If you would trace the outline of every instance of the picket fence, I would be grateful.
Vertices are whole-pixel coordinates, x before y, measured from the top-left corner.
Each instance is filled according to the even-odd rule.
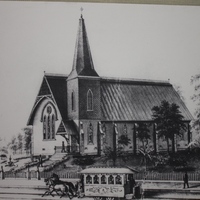
[[[164,180],[168,181],[172,180],[177,181],[182,181],[183,179],[183,177],[184,173],[178,172],[180,173],[175,172],[177,173],[158,173],[150,172],[146,174],[144,173],[138,173],[134,175],[135,179],[138,180],[146,179],[147,180]],[[200,181],[200,174],[198,173],[188,173],[188,177],[190,181]]]
[[[164,180],[168,181],[172,180],[177,181],[182,181],[183,179],[183,173],[155,173],[149,172],[146,174],[142,173],[138,173],[134,174],[134,178],[137,180],[144,180],[142,179],[151,180]],[[0,173],[0,179],[14,178],[15,179],[19,178],[28,179],[36,179],[47,178],[51,176],[53,172],[40,172],[39,175],[37,171],[31,171],[29,172],[8,172]],[[73,172],[68,171],[70,172],[56,172],[61,179],[79,179],[80,177],[80,173],[72,171]],[[188,173],[189,180],[192,181],[200,181],[200,174],[198,173]]]
[[[14,178],[15,179],[19,178],[26,179],[36,179],[47,178],[51,176],[53,172],[43,172],[31,171],[27,172],[29,171],[17,172],[10,171],[8,172],[0,173],[0,179]],[[80,174],[76,172],[56,172],[60,178],[67,179],[76,179],[74,178],[78,179],[80,178]]]

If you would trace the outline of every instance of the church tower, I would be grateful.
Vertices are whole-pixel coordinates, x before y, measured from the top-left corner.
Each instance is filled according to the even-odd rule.
[[[98,122],[101,116],[100,109],[100,78],[96,71],[95,71],[91,53],[88,39],[84,20],[82,15],[80,16],[77,37],[74,56],[73,65],[72,70],[68,77],[67,82],[68,115],[68,118],[75,121],[82,131],[82,135],[80,137],[80,145],[82,146],[82,153],[86,153],[88,148],[88,152],[97,148],[97,132]],[[89,145],[89,148],[84,146]],[[84,151],[83,149],[87,149]]]

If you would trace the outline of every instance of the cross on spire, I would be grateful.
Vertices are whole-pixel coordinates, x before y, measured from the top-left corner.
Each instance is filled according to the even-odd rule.
[[[80,8],[81,14],[81,19],[82,17],[82,13],[84,9],[82,7]]]

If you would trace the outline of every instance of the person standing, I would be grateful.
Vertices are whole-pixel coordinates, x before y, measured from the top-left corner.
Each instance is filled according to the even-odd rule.
[[[183,177],[184,184],[184,188],[185,190],[185,185],[186,187],[186,184],[189,189],[188,176],[187,172],[186,171]]]

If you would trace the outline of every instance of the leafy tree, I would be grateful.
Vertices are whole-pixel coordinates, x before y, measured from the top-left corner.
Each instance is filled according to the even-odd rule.
[[[120,135],[118,140],[118,144],[124,147],[129,145],[131,142],[130,138],[127,137],[129,136],[122,134],[124,135]]]
[[[17,137],[17,149],[21,151],[22,154],[23,146],[23,137],[21,133],[19,133]]]
[[[116,166],[116,162],[118,158],[121,158],[125,163],[126,161],[126,154],[123,149],[124,149],[124,147],[131,143],[131,141],[126,134],[123,134],[119,136],[118,141],[118,146],[115,148],[109,147],[111,146],[106,146],[104,150],[103,149],[104,155],[103,154],[102,159],[106,162],[110,160],[114,161],[113,162],[113,165]]]
[[[200,135],[199,134],[195,137],[197,138],[193,138],[195,139],[189,143],[188,146],[189,148],[194,149],[200,149]]]
[[[172,142],[172,152],[175,152],[175,143],[174,136],[176,135],[181,136],[183,131],[187,129],[187,127],[183,120],[184,118],[181,113],[179,109],[179,106],[174,103],[171,104],[165,100],[163,101],[162,101],[160,106],[154,106],[152,109],[153,114],[152,116],[154,120],[154,121],[157,125],[158,137],[165,137],[166,141],[167,141],[168,153],[170,152],[169,149],[169,140],[173,141]]]
[[[195,102],[197,107],[194,114],[195,114],[196,118],[193,122],[192,125],[192,126],[199,134],[200,130],[200,74],[198,74],[194,76],[191,79],[191,84],[195,85],[194,86],[194,95],[192,96],[192,100]]]
[[[149,141],[151,138],[149,132],[150,132],[149,128],[149,124],[147,123],[142,122],[138,123],[136,127],[137,137],[142,143],[142,148],[138,149],[139,153],[141,154],[143,158],[142,162],[145,163],[146,169],[147,167],[147,161],[150,160],[151,160],[151,155],[149,154],[153,151],[151,150],[153,149],[149,148]]]
[[[184,99],[183,92],[181,86],[177,85],[174,85],[174,88],[179,95],[182,101],[185,102],[185,97]]]
[[[8,145],[13,152],[16,153],[17,147],[17,138],[14,136],[13,136],[10,143]]]
[[[150,132],[149,127],[150,126],[146,123],[144,123],[140,122],[136,127],[137,137],[142,143],[144,152],[147,147],[148,143],[151,138],[149,132]]]
[[[29,150],[31,154],[31,148],[32,148],[31,145],[32,132],[32,128],[28,127],[25,127],[23,130],[25,135],[24,136],[24,145],[27,152],[29,152]]]
[[[121,147],[116,148],[116,150],[113,150],[115,149],[109,146],[106,146],[104,150],[104,153],[103,158],[104,162],[106,162],[110,160],[114,161],[113,162],[113,166],[116,166],[116,162],[118,158],[121,158],[125,163],[126,161],[126,156],[124,151],[121,151],[124,149]]]

